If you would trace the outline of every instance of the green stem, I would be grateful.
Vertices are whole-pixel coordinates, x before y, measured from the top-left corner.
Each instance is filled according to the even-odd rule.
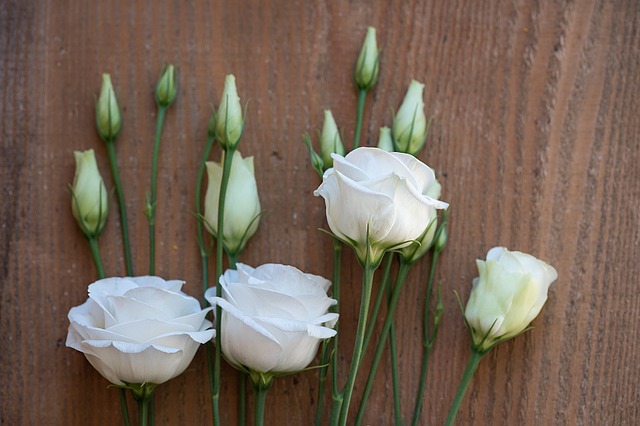
[[[368,249],[366,259],[363,265],[363,284],[359,317],[356,333],[356,339],[348,378],[342,393],[344,398],[340,416],[340,420],[339,425],[346,426],[347,422],[350,403],[358,370],[363,356],[364,335],[366,328],[372,290],[374,272],[378,265],[371,264],[369,256],[369,251]]]
[[[158,113],[152,163],[151,190],[150,198],[148,208],[149,232],[149,247],[150,275],[155,275],[155,216],[157,197],[157,168],[160,146],[160,142],[163,124],[167,109],[166,107],[160,106],[158,108]]]
[[[246,423],[246,382],[247,378],[245,373],[239,370],[238,373],[238,426],[244,426]]]
[[[321,367],[319,371],[319,375],[317,399],[316,419],[315,422],[316,426],[321,426],[322,422],[324,406],[325,385],[329,367],[328,365],[331,347],[331,339],[325,339],[322,343],[321,349],[320,362]]]
[[[266,395],[269,387],[255,386],[255,407],[254,426],[264,426],[264,416]]]
[[[399,375],[397,357],[397,347],[394,321],[392,321],[389,333],[389,342],[391,361],[392,382],[393,390],[394,408],[395,426],[401,426],[403,423],[401,412],[400,391],[399,382]]]
[[[155,393],[150,395],[149,400],[149,410],[148,408],[149,413],[148,416],[149,420],[149,424],[150,426],[154,426],[155,424]]]
[[[223,273],[224,225],[224,217],[226,193],[230,175],[232,162],[235,149],[228,146],[225,151],[223,169],[223,173],[220,186],[220,191],[218,207],[218,215],[216,247],[216,284],[218,282]],[[221,326],[221,318],[222,314],[220,306],[216,306],[216,312],[215,316],[216,326],[216,345],[214,371],[214,388],[212,396],[213,406],[213,420],[215,425],[220,425],[219,404],[221,360],[221,337],[222,333]],[[216,297],[222,297],[222,290],[220,285],[216,285]]]
[[[112,174],[114,181],[119,208],[122,235],[126,270],[128,276],[134,276],[129,235],[127,215],[126,206],[122,186],[115,149],[115,145],[113,139],[106,142],[107,151]]]
[[[98,278],[101,279],[105,278],[105,274],[104,269],[99,250],[98,241],[98,237],[88,237],[90,248],[91,253],[97,272]]]
[[[387,314],[383,326],[369,374],[360,404],[355,424],[360,425],[363,419],[365,413],[365,409],[368,398],[371,391],[377,370],[385,345],[386,341],[393,323],[393,319],[398,303],[402,288],[411,265],[401,259],[400,265],[391,297],[389,301]]]
[[[446,422],[446,426],[451,426],[453,425],[461,403],[464,397],[467,388],[476,370],[481,359],[487,353],[481,353],[473,349],[471,355],[466,367],[459,387]]]
[[[340,414],[342,409],[344,398],[340,395],[334,395],[332,401],[332,405],[330,421],[330,426],[337,426],[339,422],[340,418]]]
[[[119,393],[121,409],[123,417],[123,421],[125,426],[130,426],[131,424],[128,408],[126,396],[126,389],[124,388],[119,388]]]
[[[367,92],[367,90],[362,89],[359,91],[357,108],[356,125],[354,139],[354,149],[358,148],[360,139],[362,125],[364,108]]]
[[[393,253],[386,253],[383,261],[384,265],[383,274],[378,293],[370,314],[372,319],[367,328],[367,331],[365,335],[364,346],[364,353],[369,344],[376,327],[376,322],[382,301],[389,287],[391,269],[393,258]]]
[[[429,313],[431,293],[435,274],[437,260],[440,252],[436,250],[434,250],[432,257],[430,272],[428,280],[424,306],[423,319],[423,353],[419,383],[419,387],[417,392],[414,411],[412,421],[412,426],[417,426],[420,417],[427,375],[427,365],[431,347],[433,342],[429,332]],[[435,335],[436,330],[434,330],[434,339]]]
[[[139,425],[142,426],[147,426],[148,422],[148,417],[149,399],[147,398],[143,398],[138,400]]]

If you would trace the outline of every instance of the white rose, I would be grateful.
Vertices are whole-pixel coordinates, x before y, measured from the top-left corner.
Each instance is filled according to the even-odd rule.
[[[145,276],[141,277],[108,278],[97,281],[88,287],[89,298],[85,303],[70,310],[68,316],[70,322],[66,345],[84,353],[86,358],[101,375],[115,385],[151,383],[159,384],[178,376],[188,367],[200,344],[207,343],[216,333],[210,328],[212,323],[204,318],[211,308],[202,310],[197,300],[179,291],[184,281],[166,281],[159,277]]]
[[[367,250],[367,231],[371,254],[370,261],[374,263],[380,260],[386,251],[406,247],[422,235],[435,215],[435,209],[446,209],[448,204],[427,195],[436,181],[433,170],[412,156],[407,154],[383,151],[377,148],[362,147],[352,151],[345,157],[333,154],[334,167],[325,172],[322,184],[313,194],[325,198],[327,220],[330,228],[336,236],[354,248],[360,262],[364,264]]]
[[[220,279],[222,298],[215,297],[216,288],[206,290],[205,297],[212,305],[218,305],[222,309],[221,328],[221,343],[223,353],[227,360],[240,369],[246,369],[259,373],[278,374],[302,370],[314,359],[320,342],[335,335],[336,331],[331,328],[337,320],[338,314],[328,312],[329,307],[338,303],[333,299],[329,298],[326,293],[331,283],[322,277],[304,273],[290,265],[266,264],[255,268],[242,264],[237,264],[237,270],[227,270]]]
[[[525,330],[531,322],[539,313],[547,299],[548,288],[557,278],[557,272],[552,266],[530,255],[516,251],[510,251],[503,247],[495,247],[488,252],[486,261],[476,260],[480,276],[474,280],[473,287],[465,312],[465,318],[471,330],[474,346],[483,353],[496,344],[516,336]]]

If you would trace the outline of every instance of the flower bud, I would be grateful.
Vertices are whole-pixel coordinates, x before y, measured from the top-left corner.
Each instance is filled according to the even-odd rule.
[[[423,95],[424,85],[414,80],[412,80],[402,103],[394,118],[393,125],[393,135],[396,149],[400,152],[409,153],[413,155],[417,154],[422,148],[426,140],[427,132],[427,123],[424,108]]]
[[[310,138],[307,134],[303,134],[303,141],[309,150],[312,167],[319,175],[322,179],[324,172],[324,162],[321,157],[313,148],[312,143]]]
[[[102,140],[106,142],[115,140],[121,129],[121,113],[109,74],[103,74],[103,80],[99,97],[96,106],[96,120],[97,130]]]
[[[257,230],[259,223],[259,216],[261,212],[256,181],[254,171],[253,157],[243,158],[239,151],[234,151],[225,201],[223,243],[227,252],[238,255],[244,248],[249,238],[253,236]],[[220,163],[212,162],[206,162],[209,180],[205,201],[205,224],[209,232],[217,238],[218,212],[220,189],[223,173],[224,156]]]
[[[95,237],[99,236],[103,229],[106,222],[108,210],[107,192],[98,168],[93,149],[84,152],[76,151],[74,153],[76,164],[76,170],[73,185],[71,186],[72,202],[72,213],[80,227],[87,237]]]
[[[473,345],[476,351],[484,353],[500,342],[507,340],[522,333],[539,313],[547,299],[548,288],[557,278],[557,272],[552,266],[528,254],[515,251],[512,252],[503,247],[495,247],[488,252],[486,261],[476,260],[480,276],[474,280],[473,287],[465,311],[465,319],[472,335]]]
[[[333,160],[330,154],[335,153],[344,156],[345,154],[345,149],[338,130],[337,125],[330,110],[324,110],[324,122],[322,131],[320,137],[321,156],[323,161],[325,170],[333,166]]]
[[[169,107],[175,100],[177,93],[177,85],[174,65],[171,64],[164,68],[156,88],[155,95],[157,104],[161,107]]]
[[[224,87],[216,117],[216,136],[224,148],[228,145],[233,148],[238,144],[242,135],[244,124],[243,113],[242,108],[236,87],[235,79],[234,75],[226,75]]]
[[[442,225],[442,228],[439,234],[434,243],[434,250],[439,253],[445,248],[448,238],[447,232],[446,225]]]
[[[368,91],[376,84],[379,71],[379,52],[376,39],[376,29],[372,27],[369,27],[362,47],[355,66],[354,77],[356,85],[358,89]]]
[[[209,137],[214,138],[216,137],[216,116],[215,111],[214,111],[208,123],[207,129],[207,133]]]
[[[416,261],[427,253],[430,248],[434,245],[434,239],[438,226],[437,210],[434,210],[429,213],[431,219],[427,228],[419,238],[411,245],[400,250],[400,253],[407,262],[412,263]],[[441,185],[435,178],[431,185],[424,193],[433,200],[438,200],[441,194]]]
[[[385,127],[380,128],[379,135],[378,144],[377,146],[378,148],[388,152],[393,152],[394,150],[392,137],[390,128],[385,126]]]

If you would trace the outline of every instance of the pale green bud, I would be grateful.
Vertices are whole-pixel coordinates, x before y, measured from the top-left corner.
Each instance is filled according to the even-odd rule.
[[[378,148],[388,152],[393,152],[394,150],[393,142],[390,128],[385,126],[380,128],[379,135],[378,144],[377,146]]]
[[[121,129],[121,113],[109,74],[102,74],[103,79],[100,94],[96,106],[96,122],[97,130],[100,136],[105,142],[115,140]]]
[[[80,227],[87,237],[96,237],[100,235],[106,223],[108,211],[107,191],[98,168],[93,148],[84,152],[76,151],[74,153],[76,168],[74,180],[71,187],[72,201],[72,213]]]
[[[324,112],[324,122],[322,131],[320,137],[320,147],[321,155],[324,165],[325,170],[333,166],[333,160],[330,154],[335,153],[344,156],[345,154],[345,149],[339,133],[338,128],[331,111],[326,109]]]
[[[372,27],[369,27],[362,47],[357,60],[354,73],[355,84],[359,90],[369,90],[376,84],[379,71],[379,51],[377,46],[376,33],[376,29]]]
[[[321,179],[324,173],[324,162],[321,157],[313,148],[312,143],[310,138],[307,134],[303,134],[303,141],[308,148],[310,153],[310,158],[313,169],[318,173]]]
[[[157,104],[162,107],[169,107],[175,100],[177,93],[177,84],[174,65],[170,64],[164,68],[157,85],[155,95]]]
[[[434,243],[434,250],[439,253],[445,248],[448,238],[447,230],[445,225],[441,230],[439,235]]]
[[[207,129],[207,133],[209,137],[214,138],[216,135],[216,116],[215,111],[214,111],[208,123]]]
[[[234,75],[226,75],[224,87],[216,117],[216,136],[224,148],[227,144],[234,148],[238,144],[242,135],[244,125],[243,112],[239,97],[237,91]]]
[[[393,134],[396,150],[400,152],[409,153],[413,155],[417,154],[421,149],[426,141],[427,131],[427,122],[424,110],[423,94],[424,84],[412,80],[402,103],[394,118],[393,125]]]
[[[486,261],[476,260],[480,276],[474,280],[473,287],[465,311],[466,321],[472,335],[473,345],[476,351],[484,353],[500,342],[507,340],[522,333],[539,313],[547,299],[548,288],[557,278],[557,272],[552,266],[528,254],[515,251],[512,252],[503,247],[495,247],[488,252]]]
[[[256,181],[254,171],[253,157],[243,158],[239,151],[235,151],[233,157],[225,201],[223,243],[229,253],[238,254],[243,250],[249,238],[256,233],[259,223],[259,216],[261,212]],[[218,212],[220,189],[223,174],[224,154],[220,163],[210,162],[206,163],[208,174],[209,182],[205,200],[205,225],[209,232],[217,238]]]

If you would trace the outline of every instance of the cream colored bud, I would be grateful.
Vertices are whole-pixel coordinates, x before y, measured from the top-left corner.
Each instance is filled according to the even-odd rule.
[[[378,144],[377,146],[378,148],[388,152],[393,152],[394,150],[392,137],[390,128],[385,126],[385,127],[380,128],[379,135]]]
[[[109,74],[103,74],[102,79],[103,79],[100,94],[96,106],[96,122],[97,130],[101,138],[105,141],[112,141],[116,139],[121,129],[121,113]]]
[[[423,94],[424,88],[424,84],[412,80],[402,103],[394,118],[393,125],[393,135],[396,149],[401,152],[409,153],[413,155],[417,154],[422,148],[425,142],[427,134],[427,122],[424,110]]]
[[[320,149],[325,171],[333,166],[333,160],[330,154],[334,153],[343,156],[345,155],[345,150],[338,128],[331,111],[326,109],[324,112],[324,123],[320,138]]]
[[[217,138],[224,148],[228,144],[232,147],[236,147],[239,142],[243,132],[244,123],[242,107],[240,101],[237,91],[235,79],[234,75],[226,75],[224,87],[216,117]]]
[[[474,348],[482,354],[497,344],[516,336],[524,331],[539,313],[547,299],[548,288],[557,278],[557,272],[552,266],[530,255],[516,251],[510,251],[503,247],[495,247],[488,252],[486,261],[476,260],[480,276],[474,280],[473,287],[465,311],[465,317],[471,332]]]
[[[257,230],[259,223],[259,216],[261,212],[256,181],[254,171],[253,157],[243,158],[239,151],[235,151],[233,158],[225,200],[223,244],[229,253],[238,254],[243,250],[249,238],[253,236]],[[205,224],[209,232],[217,238],[218,212],[220,189],[223,173],[224,156],[220,163],[210,162],[206,163],[208,173],[209,183],[205,200]]]
[[[165,67],[158,82],[155,93],[156,101],[158,105],[165,108],[170,106],[175,100],[177,93],[177,85],[175,69],[174,65],[171,64]]]
[[[87,237],[97,237],[102,231],[107,219],[108,209],[107,192],[98,168],[93,148],[84,152],[76,151],[74,153],[76,164],[76,168],[74,180],[71,187],[72,199],[72,213],[77,222]]]
[[[354,73],[354,77],[356,85],[360,90],[369,90],[376,84],[379,71],[379,51],[377,46],[376,33],[376,29],[372,27],[369,27],[362,47],[357,60]]]

